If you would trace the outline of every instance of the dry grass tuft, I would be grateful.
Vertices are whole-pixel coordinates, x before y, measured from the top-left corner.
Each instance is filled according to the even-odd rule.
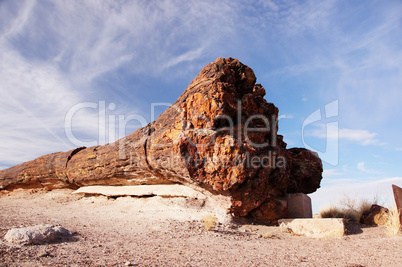
[[[207,214],[205,215],[204,215],[201,221],[202,223],[203,221],[204,225],[206,231],[210,231],[212,227],[216,225],[217,221],[217,217],[212,214]]]
[[[356,210],[350,209],[344,209],[334,206],[332,206],[328,208],[321,211],[320,210],[320,214],[321,218],[343,218],[347,220],[354,221],[359,221],[359,219],[360,219]]]
[[[343,199],[340,201],[339,206],[333,206],[324,209],[320,211],[320,218],[343,218],[352,221],[359,222],[361,217],[364,212],[370,210],[372,204],[377,204],[377,197],[370,201],[366,199],[361,199],[359,202],[356,197],[352,198],[349,196],[345,195]]]
[[[386,234],[391,237],[396,235],[401,232],[401,226],[399,218],[400,214],[397,208],[395,207],[391,209],[390,209],[388,214],[389,214],[388,220],[386,224],[385,223],[386,229]]]
[[[268,232],[262,235],[263,237],[269,239],[267,238],[271,238],[275,236],[271,233]]]
[[[359,221],[363,214],[363,213],[368,212],[373,204],[378,204],[377,198],[376,198],[372,201],[370,201],[366,199],[362,199],[358,208],[357,215],[358,215],[358,219]]]

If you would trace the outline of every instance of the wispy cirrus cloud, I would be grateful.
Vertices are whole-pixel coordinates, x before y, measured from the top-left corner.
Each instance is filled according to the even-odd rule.
[[[248,2],[233,1],[234,5],[240,10],[244,10],[243,14],[248,22],[244,27],[254,26],[254,31],[259,31],[262,27],[265,31],[277,33],[279,31],[287,37],[296,35],[300,36],[307,32],[323,30],[327,28],[333,13],[333,9],[337,1],[316,1],[314,0],[299,2],[289,0],[279,2],[275,1],[256,1],[252,3]]]
[[[360,3],[355,6],[350,3],[345,3],[337,1],[305,1],[298,3],[291,1],[284,1],[277,5],[276,9],[262,6],[252,14],[266,12],[266,20],[256,22],[266,25],[267,31],[274,34],[273,44],[266,45],[281,55],[280,60],[275,61],[276,68],[264,75],[270,80],[283,76],[285,80],[291,76],[303,80],[298,85],[305,87],[309,86],[313,87],[317,86],[316,91],[311,93],[310,99],[314,96],[320,96],[323,101],[331,101],[335,98],[339,100],[340,108],[340,117],[347,128],[355,127],[364,129],[378,125],[378,129],[397,119],[402,110],[398,102],[402,97],[402,92],[399,85],[402,84],[402,50],[400,49],[402,25],[402,2],[391,0],[386,5],[370,1],[370,4]],[[261,31],[261,27],[256,27],[256,31]],[[305,79],[302,77],[315,77]],[[274,44],[280,44],[279,48]],[[301,92],[295,89],[295,93]]]
[[[358,162],[357,167],[358,170],[364,173],[372,175],[378,175],[382,174],[381,172],[371,169],[370,169],[366,167],[366,163],[364,162]]]
[[[231,20],[232,9],[227,3],[190,1],[179,4],[169,1],[157,3],[151,2],[133,2],[105,1],[101,3],[90,1],[12,1],[0,3],[0,91],[4,97],[0,98],[0,121],[2,128],[0,135],[1,142],[0,163],[13,165],[56,150],[67,150],[75,147],[66,136],[64,120],[70,109],[80,103],[91,102],[97,105],[100,100],[110,99],[114,90],[116,95],[122,94],[118,90],[128,91],[128,84],[117,84],[103,88],[101,83],[93,84],[101,77],[114,72],[129,75],[163,76],[163,72],[185,62],[192,62],[204,56],[210,47],[220,42],[223,37],[231,34],[233,27]],[[100,125],[99,107],[82,109],[73,117],[74,134],[91,140],[101,138],[102,132],[114,126]],[[138,108],[127,104],[119,110],[120,106],[114,111],[118,114],[139,113]],[[185,69],[180,74],[175,72],[165,77],[184,75]],[[211,23],[215,23],[214,31],[208,31]]]
[[[232,18],[236,12],[227,2],[210,2],[188,1],[179,5],[171,1],[164,1],[159,3],[149,2],[135,2],[121,3],[117,1],[105,1],[101,4],[90,1],[39,1],[21,2],[15,12],[11,12],[11,7],[3,8],[3,17],[8,18],[11,23],[2,35],[6,41],[26,58],[49,62],[58,68],[74,83],[89,83],[94,79],[105,73],[123,68],[132,73],[146,74],[152,76],[159,75],[166,69],[183,62],[196,60],[204,56],[212,46],[217,46],[225,37],[233,35],[234,29]],[[211,24],[215,25],[213,31],[209,30]],[[22,45],[30,42],[30,46]]]
[[[83,100],[77,91],[72,90],[71,84],[50,64],[42,63],[35,66],[26,61],[16,52],[10,49],[5,53],[0,53],[0,81],[2,79],[0,104],[1,108],[0,120],[2,129],[0,133],[0,140],[8,140],[0,142],[0,158],[2,162],[6,162],[12,165],[18,162],[29,160],[33,157],[59,150],[67,150],[73,148],[72,144],[64,137],[64,118],[67,110],[76,103]],[[97,125],[92,114],[85,112],[81,114],[81,125],[87,132],[94,131]]]
[[[378,138],[377,139],[378,134],[370,132],[366,130],[354,129],[350,129],[343,128],[339,129],[339,138],[341,139],[345,139],[349,141],[358,143],[365,146],[368,145],[380,145],[382,144]]]
[[[365,164],[364,162],[359,162],[357,165],[357,169],[366,173],[368,173],[370,172],[366,169]]]
[[[179,5],[171,0],[157,3],[151,2],[127,2],[123,6],[115,1],[108,1],[101,5],[95,2],[68,1],[70,2],[57,2],[56,6],[58,18],[62,21],[57,29],[59,34],[68,33],[65,47],[59,57],[59,61],[72,71],[77,72],[92,70],[89,77],[94,77],[111,70],[121,67],[128,69],[133,73],[145,73],[152,76],[159,75],[166,69],[182,62],[200,58],[212,45],[216,45],[225,35],[230,35],[233,30],[231,23],[230,16],[233,12],[230,6],[224,2],[220,3],[205,3],[197,1],[188,1]],[[210,24],[216,24],[213,32],[208,30]],[[80,31],[74,31],[74,27],[80,27]]]
[[[380,6],[376,15],[366,19],[366,27],[343,28],[339,28],[338,36],[341,44],[333,61],[335,68],[340,73],[336,88],[337,96],[341,105],[344,123],[364,128],[376,125],[382,126],[396,119],[401,110],[398,100],[402,98],[402,93],[398,85],[402,83],[402,78],[400,74],[402,70],[402,51],[397,47],[401,40],[402,25],[400,22],[402,18],[402,3],[397,1],[391,1],[388,5]]]

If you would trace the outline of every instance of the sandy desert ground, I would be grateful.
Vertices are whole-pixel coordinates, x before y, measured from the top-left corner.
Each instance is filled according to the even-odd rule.
[[[189,204],[187,199],[169,199],[158,197],[143,198],[121,197],[116,199],[103,197],[86,197],[71,194],[72,190],[63,189],[49,192],[16,192],[0,196],[0,266],[226,266],[402,266],[402,236],[387,237],[383,227],[363,227],[354,223],[348,226],[349,234],[340,238],[317,239],[291,235],[278,227],[247,224],[221,223],[210,231],[205,230],[200,220],[206,211]],[[66,241],[51,244],[22,246],[8,244],[3,237],[10,228],[32,226],[40,224],[60,225],[76,234]]]

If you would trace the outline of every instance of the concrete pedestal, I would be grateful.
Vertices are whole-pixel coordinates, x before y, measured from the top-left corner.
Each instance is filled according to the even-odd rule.
[[[286,199],[288,203],[289,212],[290,218],[312,218],[312,208],[311,201],[310,197],[305,194],[301,193],[297,193],[295,194],[288,194],[286,195]]]

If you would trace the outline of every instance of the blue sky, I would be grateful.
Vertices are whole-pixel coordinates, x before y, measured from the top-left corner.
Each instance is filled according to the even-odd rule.
[[[0,125],[0,168],[6,168],[51,152],[69,150],[82,144],[111,142],[123,134],[114,132],[119,115],[137,114],[151,121],[151,103],[173,103],[202,68],[219,57],[234,57],[251,67],[267,92],[266,99],[279,107],[281,118],[278,131],[284,135],[289,147],[307,147],[319,151],[324,163],[324,176],[321,189],[311,195],[315,212],[323,205],[334,203],[345,194],[359,198],[372,198],[376,196],[388,206],[392,205],[391,183],[402,186],[402,125],[400,121],[402,112],[402,4],[400,0],[334,1],[123,1],[0,1]],[[77,140],[71,140],[65,130],[66,118],[70,114],[73,133]],[[130,122],[124,133],[128,134],[140,125]],[[154,111],[158,114],[164,109],[161,104]],[[320,116],[319,120],[312,122],[314,116]],[[100,116],[107,117],[104,124]],[[77,112],[71,113],[75,106]]]

